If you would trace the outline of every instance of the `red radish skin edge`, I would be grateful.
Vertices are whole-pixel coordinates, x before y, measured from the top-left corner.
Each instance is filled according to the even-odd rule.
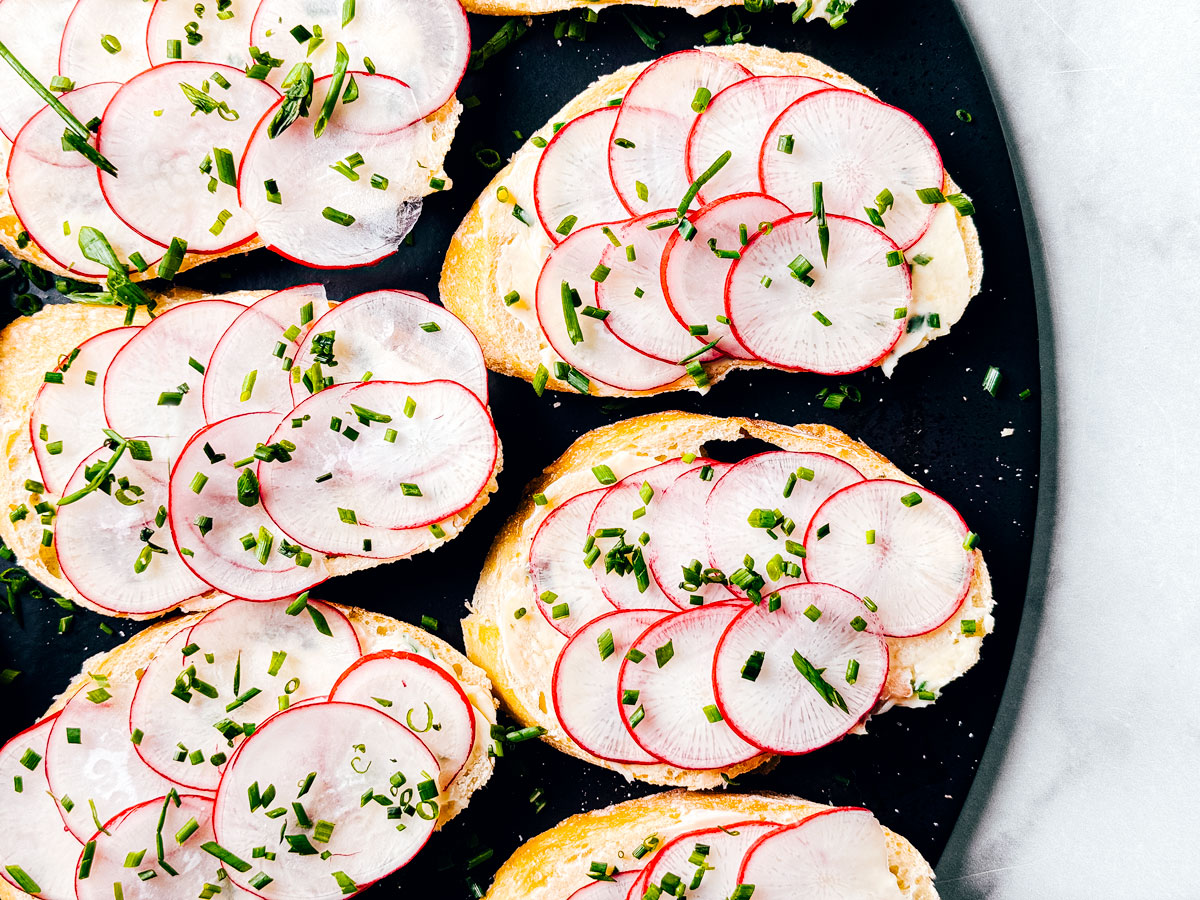
[[[530,544],[531,549],[536,544],[538,536],[550,520],[568,503],[585,494],[594,493],[607,492],[607,488],[600,488],[593,491],[586,491],[560,503],[557,507],[546,516],[539,525]],[[534,592],[534,601],[537,608],[549,625],[569,640],[570,636],[561,631],[552,616],[552,612],[547,609],[548,604],[542,603],[536,591]],[[584,622],[578,627],[585,628],[588,623]],[[606,602],[609,599],[605,595]],[[614,607],[614,611],[619,611]],[[533,580],[531,575],[531,582]]]
[[[737,879],[740,884],[745,874],[747,863],[751,857],[759,848],[762,843],[774,837],[783,831],[794,830],[819,817],[846,811],[865,812],[874,815],[871,811],[861,807],[848,806],[822,810],[806,817],[794,824],[783,826],[764,835],[754,842],[747,851],[739,867]]]
[[[655,852],[651,860],[642,870],[629,895],[632,900],[638,900],[647,886],[646,880],[652,871],[656,860],[664,856],[666,852],[684,841],[693,841],[701,836],[720,833],[727,834],[744,826],[771,826],[776,830],[782,827],[778,823],[762,820],[752,820],[743,820],[717,827],[697,829],[680,834],[660,846]],[[751,846],[751,850],[762,839],[758,838]],[[761,837],[766,837],[775,832],[771,831]]]
[[[358,631],[348,617],[340,608],[320,600],[315,600],[324,608],[320,611],[328,617],[330,613],[343,620],[354,638],[360,658],[362,654],[362,641]],[[207,619],[209,615],[215,613],[230,600],[208,611],[197,621],[188,627],[189,635]],[[281,601],[244,601],[248,602],[265,602],[272,603]],[[311,700],[316,698],[307,698]]]
[[[555,246],[566,238],[557,234],[555,230],[557,223],[553,224],[546,221],[537,202],[536,185],[538,184],[543,164],[547,156],[566,127],[565,126],[555,133],[542,151],[535,173],[534,180],[535,191],[534,196],[535,211],[542,226],[548,237]],[[566,126],[597,114],[605,112],[609,107],[602,107],[588,112],[567,121]],[[617,224],[613,222],[605,224]]]
[[[19,732],[11,738],[2,746],[6,746],[11,743],[15,742],[32,731],[47,724],[51,724],[51,728],[59,716],[59,712],[55,712],[54,714],[46,717]],[[14,887],[19,888],[11,879],[8,875],[6,871],[0,870],[0,882],[10,884]],[[49,731],[47,734],[47,741],[49,738]],[[60,808],[57,803],[55,808]],[[44,757],[42,763],[44,766]]]
[[[118,825],[127,817],[143,809],[154,806],[161,806],[166,796],[160,797],[146,801],[120,811],[114,815],[108,820],[91,836],[90,841],[98,842],[100,838]],[[215,799],[201,794],[184,792],[178,794],[179,800],[190,799],[212,804],[215,812]],[[80,857],[76,864],[75,870],[77,874],[86,849],[86,844],[81,850]],[[77,885],[79,880],[77,875],[76,881]]]

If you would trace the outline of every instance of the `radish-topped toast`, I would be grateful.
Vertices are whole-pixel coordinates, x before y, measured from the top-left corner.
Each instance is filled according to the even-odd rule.
[[[423,196],[449,186],[443,166],[462,108],[454,95],[470,57],[470,36],[460,0],[224,0],[203,4],[163,0],[3,0],[0,4],[0,167],[0,242],[14,254],[44,269],[85,282],[167,277],[204,261],[265,246],[294,261],[323,269],[370,265],[395,251],[419,218]],[[113,252],[101,254],[79,237],[84,225],[104,233]]]
[[[256,895],[263,898],[337,898],[366,887],[412,860],[434,830],[459,813],[493,772],[487,737],[496,719],[486,675],[446,643],[419,628],[367,611],[326,604],[303,596],[292,602],[229,601],[211,611],[156,623],[115,649],[91,658],[42,719],[0,747],[0,899],[9,900],[30,894],[49,900]]]
[[[786,900],[793,898],[854,898],[858,900],[937,900],[933,869],[907,839],[882,826],[869,811],[859,808],[835,808],[780,794],[700,793],[679,790],[625,802],[572,817],[521,845],[497,872],[486,900],[639,900],[669,896],[697,900]]]
[[[106,614],[148,619],[177,607],[206,608],[226,595],[260,601],[295,596],[330,577],[432,549],[456,536],[496,489],[502,454],[488,406],[487,373],[477,342],[459,319],[417,293],[383,289],[332,304],[319,284],[273,292],[242,292],[214,298],[176,292],[131,320],[112,307],[58,304],[12,323],[0,335],[0,398],[5,456],[0,534],[32,575],[60,594]]]
[[[865,729],[868,718],[898,706],[926,706],[979,659],[981,639],[993,629],[991,584],[976,536],[950,504],[861,443],[826,425],[793,426],[670,412],[622,421],[583,435],[533,483],[491,549],[463,628],[468,656],[488,673],[509,713],[561,750],[641,781],[703,789],[787,755],[804,754]],[[705,444],[755,438],[780,448],[729,464],[705,457]]]
[[[910,115],[875,98],[866,87],[802,54],[742,45],[682,51],[602,77],[567,105],[515,155],[474,204],[451,242],[441,280],[441,299],[477,333],[491,369],[545,386],[607,396],[631,396],[690,388],[703,390],[734,368],[765,365],[791,371],[844,374],[879,365],[890,374],[900,357],[949,332],[981,285],[982,258],[969,199],[954,184],[929,133]]]

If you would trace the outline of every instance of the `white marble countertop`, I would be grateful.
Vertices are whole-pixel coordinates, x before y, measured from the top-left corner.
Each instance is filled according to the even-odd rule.
[[[942,898],[1194,898],[1200,896],[1200,796],[1195,783],[1200,754],[1200,706],[1191,693],[1200,671],[1195,631],[1200,621],[1200,487],[1200,383],[1196,347],[1200,337],[1200,115],[1199,0],[1122,3],[1073,0],[956,0],[977,44],[1004,120],[1022,192],[1039,294],[1046,410],[1042,495],[1032,581],[1012,674],[982,767],[938,872]]]

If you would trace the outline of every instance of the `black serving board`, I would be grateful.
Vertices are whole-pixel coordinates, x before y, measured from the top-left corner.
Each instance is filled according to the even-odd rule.
[[[988,739],[1011,662],[1029,571],[1038,486],[1040,402],[1036,312],[1026,236],[1007,148],[984,74],[952,0],[862,0],[839,31],[818,23],[791,25],[790,6],[740,17],[751,27],[747,41],[808,53],[865,83],[882,98],[913,113],[933,133],[952,175],[974,198],[987,267],[984,288],[953,333],[903,361],[890,381],[877,370],[837,380],[775,372],[737,373],[703,397],[689,393],[614,403],[565,393],[537,398],[525,382],[492,375],[492,407],[506,454],[499,492],[460,537],[435,554],[336,580],[315,592],[324,599],[367,607],[409,621],[435,615],[439,635],[461,649],[460,619],[494,534],[516,506],[524,485],[582,433],[620,418],[670,409],[835,425],[867,443],[956,505],[981,537],[998,601],[995,633],[987,637],[983,661],[928,710],[896,710],[871,722],[868,736],[851,738],[802,758],[785,759],[769,774],[744,776],[740,788],[788,792],[819,801],[867,806],[936,863],[958,816]],[[455,188],[429,198],[412,244],[373,269],[316,273],[263,251],[207,265],[178,281],[216,292],[245,288],[279,288],[321,279],[337,300],[388,286],[420,290],[435,298],[443,253],[455,227],[492,174],[475,158],[478,148],[492,148],[506,158],[522,144],[513,130],[529,135],[594,79],[623,65],[699,44],[725,20],[723,10],[696,19],[678,11],[638,10],[636,19],[666,37],[654,52],[641,43],[620,11],[610,8],[588,28],[586,42],[554,39],[555,15],[535,20],[524,38],[465,79],[458,96],[477,96],[480,104],[466,111],[447,163]],[[409,888],[439,886],[439,896],[468,897],[520,843],[572,814],[655,791],[531,741],[510,748],[491,782],[414,863],[389,881]],[[0,693],[4,739],[34,721],[90,655],[125,640],[141,626],[113,621],[114,635],[101,633],[101,618],[78,610],[68,634],[56,634],[62,608],[24,596],[22,625],[13,615],[0,615],[0,666],[24,673]],[[814,395],[841,382],[860,388],[863,402],[828,411]],[[473,38],[478,47],[503,23],[501,19],[471,16]],[[1005,378],[995,399],[980,386],[988,365],[1000,367]],[[536,815],[528,796],[542,788],[548,805]],[[491,848],[495,855],[468,871],[465,862]],[[971,112],[971,125],[955,117],[959,108]]]

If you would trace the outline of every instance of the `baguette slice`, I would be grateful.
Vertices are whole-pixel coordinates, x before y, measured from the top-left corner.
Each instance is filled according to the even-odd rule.
[[[534,177],[541,150],[527,141],[476,200],[451,240],[440,280],[441,301],[469,326],[479,340],[490,369],[531,382],[540,364],[549,365],[557,358],[539,328],[527,299],[507,308],[501,298],[516,288],[523,298],[534,296],[528,282],[534,281],[550,247],[539,226],[525,227],[513,214],[512,200],[532,210]],[[965,311],[970,298],[979,293],[983,271],[982,251],[973,219],[955,216],[945,227],[958,230],[947,237],[952,244],[960,243],[954,287],[941,305],[941,328],[935,334],[926,329],[917,340],[901,339],[901,345],[883,360],[884,371],[890,374],[900,355],[948,333]],[[819,78],[834,86],[875,96],[867,87],[804,54],[783,52],[771,48],[743,44],[699,49],[727,57],[749,68],[756,75],[804,75]],[[535,136],[547,141],[554,135],[554,123],[566,122],[622,96],[637,77],[651,62],[627,66],[600,78],[562,108]],[[596,396],[640,396],[697,388],[692,378],[686,374],[671,384],[652,391],[624,391],[592,381],[588,392]],[[705,367],[713,384],[734,369],[762,367],[762,362],[721,358]],[[919,279],[930,278],[930,297],[947,291],[941,280],[915,266],[914,285],[920,291]],[[551,374],[548,385],[555,390],[576,390]],[[959,191],[947,172],[946,194]],[[500,202],[496,191],[504,185],[510,202]],[[603,177],[603,173],[592,172],[586,177]]]
[[[463,4],[468,12],[490,15],[533,15],[564,11],[578,8],[578,3],[571,0],[464,0]],[[648,6],[656,8],[680,8],[695,16],[700,16],[724,6],[742,6],[741,0],[608,0],[603,6]],[[838,14],[829,10],[830,5],[838,6],[836,0],[815,0],[805,15],[806,20],[822,19],[829,20]],[[855,0],[849,0],[845,7],[852,6]]]
[[[486,897],[490,900],[561,900],[592,881],[587,875],[591,861],[609,861],[624,869],[640,868],[651,856],[635,861],[630,854],[648,835],[657,835],[663,842],[687,830],[758,819],[789,825],[829,807],[782,794],[703,793],[675,790],[616,804],[607,808],[572,816],[553,828],[527,841],[501,866]],[[905,900],[937,900],[932,867],[907,839],[885,828],[889,866]]]
[[[71,303],[49,305],[31,317],[21,317],[0,332],[0,468],[0,540],[15,552],[19,564],[48,589],[102,615],[115,615],[81,598],[63,575],[54,548],[41,546],[41,523],[35,515],[14,523],[7,514],[22,504],[32,507],[44,497],[32,495],[24,488],[27,479],[39,480],[29,425],[30,412],[46,372],[53,370],[59,360],[87,338],[123,324],[124,309]],[[439,540],[431,534],[420,552],[435,548],[456,536],[472,517],[488,503],[491,494],[498,489],[497,477],[503,465],[502,447],[489,483],[472,505],[442,525],[447,535]],[[330,578],[380,565],[393,560],[314,556],[313,565],[324,565]],[[179,304],[215,298],[189,289],[177,288],[157,298],[156,314]],[[184,605],[189,610],[206,610],[229,598],[216,591],[209,591]],[[239,291],[216,297],[249,304],[272,292],[267,291]],[[134,324],[142,325],[150,320],[144,307],[137,308]],[[155,615],[127,617],[147,620]]]
[[[559,723],[552,708],[551,689],[553,666],[565,639],[531,608],[537,601],[530,586],[529,549],[535,531],[544,517],[572,496],[598,487],[591,466],[607,463],[618,478],[688,451],[702,457],[705,443],[755,437],[786,450],[830,453],[856,467],[866,478],[886,478],[918,483],[882,456],[829,425],[786,426],[745,418],[719,418],[669,411],[614,423],[583,435],[527,487],[523,499],[498,536],[489,553],[463,628],[467,655],[488,673],[506,710],[524,725],[546,728],[545,740],[560,750],[620,773],[631,780],[698,789],[715,787],[741,773],[774,763],[777,758],[764,754],[723,771],[685,770],[664,765],[627,765],[596,759],[573,742]],[[922,685],[934,695],[973,666],[980,656],[980,639],[994,628],[991,580],[981,553],[976,549],[976,568],[962,612],[934,631],[912,638],[887,638],[891,666],[876,714],[896,706],[921,707],[933,702],[918,698],[915,686]],[[961,635],[960,618],[975,618],[979,623],[976,636]],[[549,504],[538,507],[532,497],[544,492]],[[518,620],[515,613],[521,606],[531,611]]]

